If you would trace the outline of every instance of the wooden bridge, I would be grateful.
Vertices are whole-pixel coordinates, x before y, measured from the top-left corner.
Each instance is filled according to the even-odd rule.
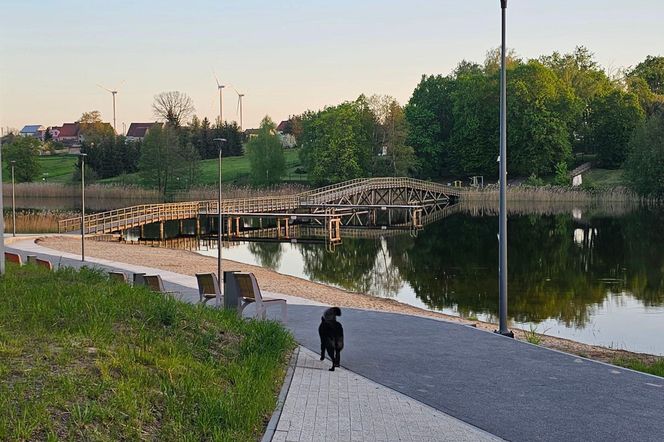
[[[408,178],[393,178],[389,177],[356,179],[288,196],[229,199],[222,200],[221,213],[230,224],[232,218],[249,217],[259,217],[292,218],[300,214],[316,219],[322,226],[324,221],[359,218],[359,214],[374,213],[379,210],[396,209],[410,209],[413,222],[416,226],[440,209],[458,200],[462,196],[460,189],[436,183]],[[139,205],[84,216],[83,229],[85,234],[105,234],[119,232],[153,223],[161,223],[163,233],[163,223],[167,221],[193,219],[197,221],[197,234],[200,230],[200,215],[219,215],[219,208],[216,200]],[[81,231],[81,217],[59,220],[59,233]]]

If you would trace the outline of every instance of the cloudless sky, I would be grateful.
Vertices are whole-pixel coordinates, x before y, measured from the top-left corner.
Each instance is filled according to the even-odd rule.
[[[500,45],[500,0],[291,0],[269,1],[247,0],[130,0],[2,0],[0,35],[0,126],[20,129],[25,124],[57,125],[77,120],[84,111],[100,110],[105,121],[112,121],[112,96],[95,84],[117,90],[117,131],[131,122],[154,121],[151,106],[155,94],[176,89],[193,97],[197,115],[214,120],[220,111],[213,69],[223,84],[232,85],[244,94],[244,128],[256,127],[265,114],[278,121],[308,109],[317,109],[356,98],[359,94],[390,94],[404,104],[423,74],[448,74],[462,58],[482,63],[488,50]],[[576,45],[584,45],[594,52],[599,63],[609,70],[636,65],[648,55],[664,55],[664,0],[508,0],[508,45],[522,57],[533,58],[556,51],[571,52]],[[224,120],[237,120],[237,95],[230,86],[224,89]]]

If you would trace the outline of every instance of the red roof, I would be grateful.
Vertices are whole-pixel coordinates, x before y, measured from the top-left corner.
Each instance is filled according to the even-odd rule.
[[[287,128],[290,121],[291,120],[284,120],[280,122],[276,129],[277,132],[281,132],[283,133]]]
[[[79,133],[80,127],[79,123],[64,123],[59,130],[59,138],[78,137]]]
[[[131,123],[126,135],[128,137],[143,138],[148,130],[153,126],[157,124],[161,125],[161,123],[152,122],[150,123]]]

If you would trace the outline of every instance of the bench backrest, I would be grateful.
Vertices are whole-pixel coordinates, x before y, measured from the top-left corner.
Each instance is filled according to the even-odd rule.
[[[145,283],[151,290],[157,292],[161,293],[165,292],[163,281],[159,275],[145,275],[144,277]]]
[[[112,272],[108,272],[108,273],[110,280],[118,282],[126,283],[127,281],[127,275],[123,272],[116,272],[110,271]]]
[[[262,304],[262,296],[256,278],[254,274],[249,272],[236,272],[235,276],[238,283],[240,293],[240,297],[244,298],[248,300],[254,300],[258,304]]]
[[[9,252],[4,253],[6,261],[21,265],[23,264],[21,256],[18,254],[13,253]]]
[[[50,261],[48,260],[37,258],[35,261],[38,266],[43,267],[49,270],[53,270],[53,267]]]
[[[216,277],[215,273],[197,273],[196,276],[198,284],[199,293],[202,297],[207,294],[212,295],[217,295],[221,293],[217,277]]]

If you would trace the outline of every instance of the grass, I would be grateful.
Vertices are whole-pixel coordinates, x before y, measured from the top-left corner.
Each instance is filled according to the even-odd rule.
[[[624,186],[625,184],[623,180],[624,170],[620,169],[613,170],[605,169],[592,169],[583,175],[583,181],[591,183],[595,188],[607,188],[611,187]]]
[[[622,358],[617,359],[613,361],[614,364],[620,366],[643,372],[652,374],[657,376],[664,377],[664,357],[656,360],[652,362],[647,362],[636,359]]]
[[[248,183],[251,168],[248,157],[244,155],[223,158],[222,165],[222,181],[226,183],[244,184]],[[307,174],[296,174],[295,171],[300,166],[299,153],[299,149],[285,149],[284,153],[286,164],[286,171],[283,181],[307,181]],[[218,159],[214,158],[200,161],[200,169],[198,185],[205,186],[216,185],[218,181]],[[133,173],[97,181],[100,183],[115,184],[143,184],[138,173]]]
[[[526,341],[532,344],[536,345],[540,345],[542,341],[542,337],[538,334],[537,329],[537,327],[531,324],[528,331],[524,331]]]
[[[70,183],[72,180],[74,169],[77,162],[77,158],[71,155],[52,155],[50,156],[39,156],[37,160],[40,166],[42,174],[35,180],[41,182],[42,178],[46,178],[46,182],[65,183]],[[11,169],[3,166],[3,182],[10,183],[11,181]]]
[[[18,267],[8,264],[6,277],[0,279],[0,433],[0,440],[230,440],[255,440],[259,438],[276,402],[277,391],[283,379],[286,356],[293,345],[292,336],[277,323],[266,321],[244,321],[231,312],[186,304],[145,290],[111,282],[101,273],[86,268],[78,272],[67,268],[52,273],[30,266]]]

